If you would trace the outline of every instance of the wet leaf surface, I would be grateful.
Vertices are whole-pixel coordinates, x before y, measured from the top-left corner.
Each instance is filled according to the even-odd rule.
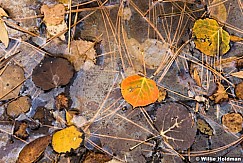
[[[37,161],[38,159],[42,154],[45,150],[48,145],[49,145],[51,138],[51,136],[42,136],[44,137],[40,137],[31,142],[24,147],[19,154],[19,156],[17,162],[18,163],[31,163]]]
[[[226,53],[230,48],[229,44],[230,40],[230,35],[224,30],[219,25],[216,20],[205,18],[207,19],[200,19],[196,21],[193,27],[193,35],[195,38],[194,43],[195,41],[196,47],[196,48],[200,50],[203,53],[209,56],[216,56],[217,54],[222,55]],[[218,48],[219,46],[219,50]]]
[[[159,94],[159,90],[154,81],[145,77],[144,77],[137,75],[133,75],[135,76],[131,76],[124,79],[121,84],[121,89],[122,95],[127,102],[131,104],[134,108],[138,106],[145,106],[150,104],[154,102],[158,99]]]
[[[17,98],[22,85],[21,83],[24,81],[25,77],[24,78],[24,73],[23,69],[16,65],[9,65],[3,72],[1,76],[0,77],[0,100],[5,100],[13,98]]]
[[[46,57],[39,65],[35,66],[37,67],[33,70],[32,79],[36,86],[40,87],[41,88],[46,91],[56,87],[65,85],[69,83],[74,74],[74,70],[72,66],[68,60],[62,58],[58,58]]]
[[[159,131],[162,138],[167,142],[176,150],[187,150],[193,143],[195,139],[196,133],[196,124],[194,121],[193,116],[186,107],[180,104],[174,103],[167,103],[158,108],[156,115],[156,120],[154,124]]]
[[[53,134],[52,139],[52,146],[55,151],[59,153],[63,153],[70,152],[72,148],[74,150],[80,147],[84,140],[83,141],[84,136],[83,132],[80,132],[75,126],[72,126],[65,128]]]

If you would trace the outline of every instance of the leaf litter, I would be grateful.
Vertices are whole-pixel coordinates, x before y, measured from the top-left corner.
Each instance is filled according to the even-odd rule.
[[[236,120],[224,123],[227,115],[232,112],[242,113],[241,89],[240,84],[242,80],[236,72],[242,72],[241,56],[231,51],[236,47],[240,47],[241,30],[235,28],[241,21],[230,26],[233,20],[231,16],[233,11],[229,6],[228,2],[214,1],[208,5],[206,1],[191,1],[173,2],[177,7],[173,7],[171,2],[154,1],[150,4],[141,3],[137,0],[102,4],[91,1],[83,4],[78,1],[73,0],[71,9],[61,4],[39,1],[31,5],[37,15],[27,15],[30,2],[26,0],[26,6],[22,5],[21,13],[17,7],[16,14],[10,6],[11,2],[3,3],[2,9],[9,12],[9,17],[3,19],[7,22],[10,39],[8,48],[12,48],[15,40],[22,45],[15,48],[22,52],[9,59],[23,69],[23,77],[21,81],[16,81],[13,75],[0,74],[4,85],[6,80],[14,79],[13,90],[7,90],[2,93],[6,98],[1,100],[1,120],[8,120],[7,106],[17,99],[26,95],[31,98],[31,105],[30,109],[18,116],[12,115],[10,122],[22,122],[8,135],[13,135],[13,144],[8,144],[0,155],[5,161],[13,149],[23,146],[23,142],[17,141],[16,136],[29,142],[43,135],[51,135],[52,139],[55,134],[74,127],[76,131],[84,131],[77,138],[73,138],[70,131],[64,141],[57,141],[59,145],[73,140],[81,140],[76,145],[64,150],[56,150],[62,154],[57,154],[53,145],[49,146],[50,137],[42,144],[42,148],[34,156],[18,157],[29,162],[50,161],[56,160],[63,161],[84,162],[86,156],[89,162],[95,158],[105,162],[117,160],[131,162],[149,162],[153,160],[159,162],[172,161],[169,155],[176,155],[176,161],[194,160],[197,155],[205,155],[204,150],[209,154],[211,150],[223,148],[217,151],[217,156],[236,156],[242,154],[237,146],[226,147],[240,140],[241,132],[229,134],[230,125],[240,131],[241,120],[237,116]],[[141,90],[127,98],[124,94],[123,82],[134,74],[138,80],[134,84],[126,82],[125,87]],[[34,30],[43,44],[36,45],[28,34]],[[45,23],[48,36],[40,35],[38,28],[41,23]],[[12,31],[18,32],[27,29],[24,40],[19,41],[19,35],[12,35]],[[101,52],[97,52],[95,48],[96,41],[89,40],[99,40],[101,45]],[[144,90],[144,82],[150,84],[155,91]],[[14,29],[8,25],[9,21],[20,22]],[[27,151],[38,150],[38,143],[30,148],[26,145]],[[203,5],[209,8],[209,18],[203,14],[204,9]],[[1,58],[9,51],[1,45]],[[184,29],[192,29],[193,38],[189,40],[190,35]],[[35,57],[41,53],[46,56],[42,61]],[[63,34],[67,31],[70,25],[69,20],[71,20],[72,27],[64,38]],[[142,98],[142,103],[133,102],[136,97]],[[7,70],[9,65],[4,62],[2,70]],[[70,50],[67,45],[67,35],[70,43]],[[7,130],[0,128],[3,136]],[[81,19],[81,25],[73,25]],[[157,8],[161,3],[165,9]],[[62,96],[63,91],[70,99]],[[9,92],[15,91],[14,95],[10,96]],[[25,18],[16,17],[19,13]],[[87,39],[88,35],[96,39]],[[57,37],[62,36],[53,40],[52,36]],[[148,97],[154,97],[147,102]],[[18,158],[11,156],[14,161]],[[206,32],[212,28],[213,32]],[[233,39],[233,35],[240,37]],[[30,22],[28,25],[21,22]],[[192,41],[196,44],[196,50]],[[192,63],[197,66],[191,67]],[[225,9],[228,15],[225,16]],[[236,3],[231,3],[237,7]],[[69,2],[65,1],[66,6]]]

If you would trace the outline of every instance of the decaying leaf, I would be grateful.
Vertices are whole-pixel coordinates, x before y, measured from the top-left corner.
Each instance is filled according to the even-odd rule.
[[[159,95],[159,90],[154,81],[145,77],[144,77],[137,75],[133,75],[135,76],[130,76],[124,79],[121,84],[121,91],[123,98],[135,108],[135,107],[140,106],[145,106],[150,104],[154,102],[158,99]]]
[[[165,43],[162,42],[156,39],[149,39],[145,40],[141,45],[136,39],[132,38],[128,38],[127,35],[126,31],[124,29],[124,41],[125,41],[128,48],[127,49],[129,53],[132,57],[130,58],[135,59],[133,60],[139,63],[134,65],[136,72],[143,70],[142,64],[143,66],[145,62],[145,64],[146,68],[153,69],[158,68],[160,65],[162,68],[166,65],[173,55],[172,51],[170,48],[170,44],[165,42]]]
[[[238,61],[237,59],[237,68],[243,68],[243,59],[239,59]]]
[[[0,77],[0,100],[5,100],[13,98],[17,98],[22,85],[21,83],[23,82],[25,78],[24,76],[24,72],[22,68],[16,65],[10,65],[5,69],[3,73]]]
[[[199,75],[199,73],[196,67],[195,69],[194,67],[193,71],[193,75],[192,76],[198,86],[201,87],[202,86],[201,79]]]
[[[72,148],[74,150],[80,147],[84,140],[84,133],[80,131],[79,130],[79,129],[74,126],[71,126],[56,132],[57,133],[53,134],[52,141],[52,146],[55,151],[59,153],[63,153],[70,152]]]
[[[218,82],[217,85],[217,89],[215,93],[209,97],[212,101],[213,99],[215,103],[220,103],[224,101],[227,101],[228,99],[228,95],[224,87],[221,83]]]
[[[43,89],[44,90],[49,90],[56,87],[65,85],[69,83],[74,74],[74,70],[73,67],[69,61],[63,58],[59,58],[47,57],[38,65],[37,65],[33,71],[32,75],[32,79],[36,86],[37,86]]]
[[[17,100],[13,101],[10,103],[9,104],[7,108],[7,114],[12,117],[14,118],[19,116],[22,113],[24,113],[28,111],[31,105],[30,102],[30,98],[26,96],[22,96],[24,97],[19,97]]]
[[[222,0],[213,0],[211,4],[210,5],[209,10],[210,16],[218,20],[218,21],[225,22],[226,22],[228,14],[227,13],[226,7],[225,6],[223,2],[222,4]]]
[[[45,150],[48,145],[49,145],[51,138],[51,136],[44,136],[36,139],[25,146],[21,151],[18,158],[17,163],[32,163],[36,161],[40,158],[42,154]]]
[[[238,57],[230,57],[222,59],[216,61],[215,64],[216,67],[219,68],[236,67],[234,66],[236,66],[237,58]]]
[[[85,159],[83,163],[105,163],[111,160],[112,158],[112,157],[106,154],[101,153],[89,152],[88,152],[85,157]]]
[[[41,13],[44,14],[44,22],[50,25],[57,25],[62,23],[64,19],[65,13],[65,6],[62,4],[58,4],[54,6],[50,6],[44,5],[41,7]]]
[[[77,127],[82,129],[88,122],[86,118],[80,115],[79,116],[79,112],[80,111],[76,110],[73,109],[65,112],[67,114],[65,114],[67,125],[69,126],[73,125]]]
[[[63,109],[67,109],[69,106],[69,100],[67,96],[66,97],[65,93],[60,93],[62,94],[57,95],[55,101],[55,105],[58,110]]]
[[[9,43],[9,39],[7,29],[3,20],[0,19],[0,40],[5,46],[7,48]],[[0,10],[0,17],[4,17],[2,16],[8,17],[8,15],[1,7]]]
[[[243,71],[239,71],[239,72],[232,73],[229,75],[231,75],[238,78],[243,78]]]
[[[167,93],[167,91],[165,89],[161,88],[159,90],[159,96],[157,100],[159,102],[161,102],[165,100]]]
[[[214,134],[214,130],[213,129],[210,125],[205,119],[199,118],[197,120],[197,128],[201,133],[211,136]]]
[[[230,48],[230,44],[229,46],[230,40],[230,35],[224,30],[219,25],[216,20],[215,20],[207,18],[205,19],[200,19],[196,21],[192,30],[193,30],[193,36],[195,39],[194,41],[196,45],[196,48],[200,50],[203,53],[209,56],[216,56],[217,54],[222,55],[226,53]]]
[[[156,115],[156,120],[154,124],[159,131],[162,138],[166,141],[176,150],[187,150],[193,143],[195,139],[197,129],[196,128],[196,123],[194,123],[194,120],[192,115],[186,107],[180,104],[176,103],[167,103],[158,108]]]
[[[48,33],[48,37],[54,36],[57,35],[62,32],[66,30],[67,28],[67,26],[64,20],[61,24],[55,25],[46,25],[46,29]],[[62,40],[65,40],[65,35],[63,34],[58,37]]]
[[[23,139],[27,139],[27,138],[29,135],[26,130],[28,126],[29,125],[25,122],[24,121],[20,122],[20,123],[16,128],[16,122],[15,124],[16,130],[15,128],[14,135],[15,135],[20,138]]]
[[[238,84],[237,84],[235,88],[235,91],[236,97],[243,100],[243,82],[242,82]]]
[[[228,128],[229,130],[230,131],[236,133],[240,132],[241,130],[242,132],[243,119],[241,114],[237,113],[230,113],[223,115],[222,120],[222,124]]]
[[[56,35],[63,31],[67,29],[67,26],[64,20],[65,12],[65,6],[62,4],[57,4],[57,5],[49,7],[50,6],[44,5],[41,8],[41,13],[44,14],[44,17],[43,21],[45,22],[47,31],[48,31],[48,34],[52,36]],[[63,34],[59,36],[62,40],[65,40],[65,38],[64,34]]]
[[[230,41],[237,42],[243,41],[243,38],[237,36],[231,35],[230,36]]]
[[[73,64],[76,71],[79,71],[81,68],[85,70],[89,70],[90,68],[94,67],[96,60],[96,52],[94,48],[94,42],[82,40],[74,40],[76,41],[72,41],[71,48],[71,52],[72,53],[68,54],[68,48],[67,50],[67,54],[64,56]]]

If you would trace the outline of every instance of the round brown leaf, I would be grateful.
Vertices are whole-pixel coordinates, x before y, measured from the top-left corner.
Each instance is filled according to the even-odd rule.
[[[7,108],[7,114],[12,117],[14,117],[14,118],[19,116],[22,113],[24,113],[28,111],[30,107],[30,98],[26,96],[22,97],[21,97],[14,101],[13,101],[10,103],[9,104]]]
[[[24,72],[22,68],[18,66],[14,65],[10,65],[5,69],[3,73],[0,77],[0,100],[5,100],[18,97],[19,92],[22,85],[21,82],[25,79],[24,76]],[[16,87],[18,88],[15,88]]]
[[[74,75],[74,71],[73,67],[69,61],[65,59],[61,58],[46,57],[33,71],[32,78],[32,79],[36,86],[37,86],[43,89],[44,90],[49,90],[56,87],[61,86],[68,84],[70,80],[73,76]]]
[[[243,82],[240,82],[242,83],[237,84],[235,88],[235,91],[236,97],[240,98],[238,99],[243,99]]]
[[[224,115],[223,114],[222,120],[222,124],[228,128],[231,132],[237,133],[241,131],[242,129],[243,119],[241,115],[242,114],[236,113],[229,113]]]
[[[186,107],[180,104],[176,103],[167,103],[158,108],[156,115],[156,119],[155,124],[156,128],[160,131],[160,134],[164,140],[168,142],[175,150],[187,150],[193,143],[195,139],[196,133],[196,126],[192,115]]]
[[[51,136],[44,136],[36,139],[25,146],[21,151],[18,158],[17,163],[31,163],[37,161],[38,159],[42,154],[45,150],[46,148],[49,144],[51,140]]]

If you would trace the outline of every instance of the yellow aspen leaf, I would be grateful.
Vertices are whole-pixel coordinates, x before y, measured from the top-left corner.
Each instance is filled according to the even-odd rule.
[[[0,19],[0,40],[5,46],[7,48],[9,43],[9,39],[7,30],[5,25],[3,21]]]
[[[232,76],[239,78],[243,78],[243,71],[238,71],[240,72],[231,73]]]
[[[209,8],[210,16],[211,16],[219,21],[224,22],[226,22],[227,18],[228,14],[227,16],[227,11],[225,6],[223,2],[222,4],[222,0],[213,0],[213,1],[210,6]]]
[[[195,40],[194,41],[196,45],[196,48],[200,50],[203,53],[209,56],[216,56],[217,54],[222,55],[226,53],[230,48],[230,44],[229,46],[230,40],[230,35],[224,30],[219,25],[216,20],[207,18],[205,19],[200,19],[196,21],[193,27],[193,36]]]
[[[127,102],[131,104],[134,108],[138,106],[145,106],[155,102],[158,99],[159,95],[159,90],[157,86],[156,85],[155,81],[152,80],[138,75],[132,75],[134,76],[130,76],[124,79],[121,84],[121,91],[122,95]]]
[[[230,41],[237,42],[243,41],[243,38],[237,36],[231,35],[230,36]]]
[[[83,142],[84,138],[83,140],[84,135],[83,132],[79,131],[79,129],[74,126],[71,126],[56,132],[52,137],[52,146],[54,150],[55,151],[59,153],[63,153],[70,152],[72,148],[74,150],[80,147],[80,146]]]

